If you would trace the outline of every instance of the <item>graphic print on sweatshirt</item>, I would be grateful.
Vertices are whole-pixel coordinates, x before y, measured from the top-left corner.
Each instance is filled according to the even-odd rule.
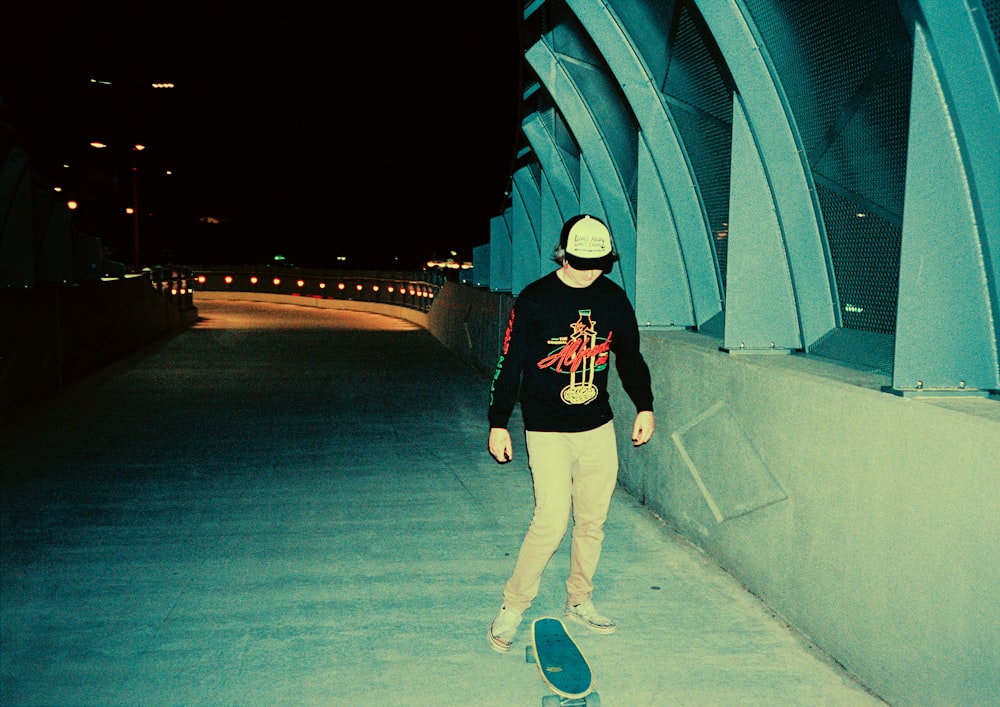
[[[607,369],[612,334],[609,330],[606,338],[600,338],[590,309],[578,310],[578,319],[569,325],[571,334],[548,339],[547,344],[556,346],[550,353],[537,362],[538,369],[546,369],[569,376],[569,382],[562,390],[560,396],[565,403],[571,405],[586,405],[598,396],[599,391],[594,382],[596,372]]]

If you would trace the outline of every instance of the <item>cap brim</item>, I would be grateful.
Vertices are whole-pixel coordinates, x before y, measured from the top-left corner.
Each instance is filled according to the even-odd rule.
[[[617,258],[614,254],[604,256],[597,258],[583,258],[567,253],[565,256],[566,260],[573,269],[582,271],[591,270],[601,270],[606,274],[610,273]]]

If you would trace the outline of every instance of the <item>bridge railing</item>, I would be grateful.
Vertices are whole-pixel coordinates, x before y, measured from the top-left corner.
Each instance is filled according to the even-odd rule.
[[[212,267],[194,268],[194,288],[201,291],[264,293],[327,299],[383,303],[410,308],[425,312],[429,310],[446,278],[441,274],[429,271],[411,272],[377,271],[306,270],[297,268],[255,267]]]
[[[179,310],[194,309],[193,293],[196,282],[196,276],[191,268],[184,266],[149,266],[144,270],[148,275],[153,286],[167,302],[172,304]]]

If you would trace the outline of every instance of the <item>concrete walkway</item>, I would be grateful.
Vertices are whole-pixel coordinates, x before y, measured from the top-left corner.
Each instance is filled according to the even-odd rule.
[[[525,629],[509,655],[492,652],[484,637],[531,514],[532,495],[521,435],[514,462],[500,467],[485,451],[487,381],[414,325],[381,315],[260,303],[197,300],[201,320],[195,327],[128,358],[0,425],[0,464],[3,480],[0,568],[0,705],[100,705],[538,705],[546,689],[524,657]],[[881,705],[725,573],[620,490],[613,501],[595,600],[620,623],[616,635],[598,636],[573,623],[569,628],[591,661],[603,706],[686,705]],[[554,557],[529,618],[561,613],[568,547]]]

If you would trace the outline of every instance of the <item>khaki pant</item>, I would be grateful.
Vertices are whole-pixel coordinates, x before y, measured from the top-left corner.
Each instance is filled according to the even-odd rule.
[[[613,421],[595,429],[580,433],[526,432],[526,439],[535,497],[534,515],[523,541],[513,573],[505,586],[504,603],[506,607],[523,613],[537,596],[543,571],[560,544],[567,530],[571,509],[573,516],[570,572],[566,583],[567,599],[573,605],[591,599],[593,591],[593,577],[600,557],[604,533],[603,529],[617,480],[618,464],[617,446]]]

